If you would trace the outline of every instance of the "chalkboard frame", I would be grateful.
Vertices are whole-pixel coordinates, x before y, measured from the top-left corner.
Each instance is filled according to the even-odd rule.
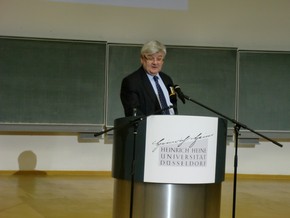
[[[141,66],[140,61],[140,50],[142,46],[141,44],[120,43],[108,43],[108,51],[107,78],[107,95],[108,97],[106,105],[107,110],[106,121],[106,126],[113,126],[113,120],[124,116],[119,95],[121,81],[125,76],[134,71]],[[182,52],[185,51],[191,51],[195,50],[201,53],[207,53],[207,51],[218,52],[230,52],[224,56],[228,57],[231,56],[232,60],[230,61],[231,65],[231,79],[232,83],[229,92],[224,92],[222,97],[229,99],[230,96],[231,102],[228,101],[230,105],[230,114],[224,114],[232,118],[236,118],[236,101],[235,97],[236,93],[237,59],[237,48],[227,47],[215,47],[193,46],[166,45],[168,51],[165,60],[163,71],[167,73],[173,77],[174,81],[180,85],[185,94],[191,95],[190,91],[194,91],[200,87],[200,83],[192,87],[183,86],[183,82],[186,81],[186,77],[180,80],[176,76],[177,74],[184,75],[185,71],[177,72],[174,75],[167,66],[170,65],[171,60],[178,59],[171,54],[171,50],[178,49]],[[207,116],[218,116],[197,105],[192,104],[192,102],[187,102],[185,106],[179,101],[179,114]],[[196,98],[206,105],[208,101],[206,98],[204,103],[201,96],[204,95],[200,92],[189,97]],[[129,56],[126,56],[124,49],[129,49]],[[118,65],[114,59],[125,63]],[[220,100],[216,99],[214,105],[218,104]],[[198,67],[211,67],[204,64]],[[212,55],[210,56],[219,56],[219,53]],[[187,113],[183,113],[186,106]],[[185,64],[186,59],[180,64]],[[214,93],[212,91],[211,95],[213,98]],[[225,113],[224,110],[219,112]],[[220,73],[222,69],[218,69]],[[223,85],[220,89],[224,89]],[[117,101],[119,105],[115,105]],[[187,63],[190,65],[189,60]],[[192,73],[191,71],[186,73]],[[229,78],[223,78],[226,80]],[[196,110],[199,113],[195,113]],[[212,108],[214,109],[219,110],[216,108]],[[198,73],[202,74],[203,72]]]
[[[63,80],[63,83],[56,83],[72,89],[65,92],[71,91],[71,97],[66,102],[70,105],[70,100],[76,100],[79,107],[82,107],[81,102],[85,102],[84,110],[89,113],[76,112],[78,113],[82,113],[80,120],[70,122],[69,118],[63,122],[59,122],[54,120],[47,122],[40,120],[40,122],[34,121],[26,121],[19,116],[18,120],[12,119],[12,121],[8,120],[2,110],[0,122],[0,131],[22,131],[57,132],[95,132],[104,128],[105,110],[104,104],[105,100],[105,74],[106,52],[106,46],[107,42],[103,41],[76,40],[27,37],[0,36],[0,40],[3,41],[0,49],[2,49],[2,57],[6,55],[4,51],[9,51],[9,48],[5,47],[9,42],[26,43],[34,42],[35,44],[48,43],[48,45],[44,48],[49,49],[51,45],[54,49],[53,44],[59,45],[57,48],[60,52],[56,54],[56,58],[59,53],[67,58],[66,63],[58,63],[57,67],[61,66],[62,69],[69,65],[66,73],[65,71],[64,76],[68,76],[66,80]],[[6,90],[1,96],[1,101],[7,104],[7,98],[11,98],[11,93],[7,93],[7,89],[3,87],[2,92]],[[71,79],[71,72],[81,72],[82,81],[77,81],[79,76],[76,76]],[[13,63],[13,61],[6,61],[10,59],[6,59],[2,63],[2,67],[9,63]],[[84,93],[89,94],[90,96],[87,102]],[[38,52],[34,57],[41,56],[40,48]],[[76,82],[68,86],[65,84],[72,81]],[[76,83],[81,83],[84,82],[84,84],[78,84],[77,88],[73,88]],[[95,105],[96,107],[87,108],[91,105]],[[30,79],[35,79],[30,74]],[[5,85],[10,82],[7,79]],[[96,108],[98,108],[99,114],[97,114]],[[91,58],[90,55],[97,55],[95,56]],[[45,54],[45,49],[41,51]],[[2,75],[3,77],[4,70],[2,70]],[[27,49],[24,45],[23,49]],[[97,102],[102,102],[99,104],[95,103]],[[73,117],[73,113],[69,117]],[[46,85],[44,81],[44,86]],[[69,108],[74,108],[70,106]],[[5,57],[9,58],[13,57]]]
[[[137,49],[134,55],[134,59],[130,60],[133,64],[130,69],[131,70],[125,69],[125,71],[120,78],[116,78],[121,84],[121,78],[137,69],[140,65],[139,55],[139,51],[142,45],[141,44],[119,43],[109,43],[105,41],[76,40],[68,39],[36,38],[30,37],[0,36],[0,40],[4,39],[42,41],[53,42],[68,43],[101,44],[104,49],[102,63],[103,64],[102,71],[102,87],[96,91],[100,92],[95,96],[102,102],[97,106],[101,108],[100,122],[88,123],[77,123],[69,122],[65,123],[45,122],[2,122],[0,118],[0,131],[20,131],[43,132],[96,132],[108,127],[112,126],[110,110],[114,110],[119,109],[111,106],[109,102],[111,93],[109,81],[111,77],[110,72],[110,61],[115,61],[110,58],[110,46],[130,47],[134,47]],[[199,49],[204,50],[208,49],[217,50],[228,50],[236,52],[236,64],[235,79],[232,80],[236,87],[235,95],[233,100],[234,104],[231,110],[231,114],[224,114],[236,119],[240,118],[241,106],[241,102],[240,102],[242,93],[241,90],[241,68],[243,63],[241,63],[241,56],[245,53],[251,54],[255,53],[264,54],[286,54],[290,55],[290,51],[279,51],[239,50],[238,48],[224,47],[187,46],[171,45],[166,45],[169,52],[169,54],[171,49]],[[252,127],[263,133],[264,132],[272,137],[289,138],[290,132],[289,128],[265,128],[258,126],[253,126],[245,120],[247,125],[252,128]],[[181,79],[181,82],[175,78],[173,79],[178,82],[185,94],[189,94],[189,89],[184,86]],[[168,70],[165,63],[164,71],[167,73]],[[189,97],[194,97],[195,101],[200,99],[195,99],[195,92],[194,95]],[[245,122],[241,118],[239,122]],[[125,57],[124,62],[129,60]],[[170,53],[166,58],[170,58]],[[179,100],[179,105],[183,105],[182,104]],[[247,135],[247,133],[243,133],[242,135]],[[196,90],[194,86],[192,90]],[[243,130],[240,132],[248,132]],[[231,92],[234,92],[233,87]],[[1,68],[0,70],[0,76],[1,74]],[[200,102],[203,103],[208,104],[205,102]],[[212,108],[218,110],[218,108]]]
[[[272,133],[273,137],[283,138],[287,137],[290,138],[290,119],[287,113],[289,114],[290,106],[288,99],[290,98],[290,87],[287,83],[290,78],[289,70],[290,68],[290,51],[249,50],[239,50],[239,80],[238,99],[237,103],[238,107],[238,117],[239,121],[258,131],[268,133],[266,134]],[[277,112],[273,114],[269,109],[269,104],[275,103],[275,107],[271,106],[273,111]],[[264,101],[267,105],[263,105]]]

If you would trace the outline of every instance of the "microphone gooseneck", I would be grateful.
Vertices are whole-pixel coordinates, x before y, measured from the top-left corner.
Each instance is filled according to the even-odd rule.
[[[185,103],[185,96],[181,90],[179,85],[174,85],[174,89],[177,94],[179,98],[183,103],[184,105]]]

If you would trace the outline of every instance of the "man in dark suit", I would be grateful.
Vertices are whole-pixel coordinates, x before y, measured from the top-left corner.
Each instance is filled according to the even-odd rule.
[[[142,66],[134,72],[129,75],[123,79],[121,87],[121,91],[120,95],[124,110],[125,116],[142,115],[147,115],[156,114],[159,110],[161,115],[163,113],[170,114],[177,114],[177,100],[176,95],[173,88],[174,84],[171,77],[161,71],[164,61],[166,54],[166,48],[161,42],[155,41],[150,41],[144,44],[141,50],[141,62]],[[169,106],[174,106],[168,110],[160,111],[162,107],[162,110]],[[164,96],[160,96],[160,92],[157,91],[160,87]],[[156,79],[160,86],[156,85]],[[165,106],[162,102],[166,101]]]

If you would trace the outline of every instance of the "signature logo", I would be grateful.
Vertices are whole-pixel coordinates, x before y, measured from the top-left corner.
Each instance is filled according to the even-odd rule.
[[[160,147],[163,146],[168,146],[172,147],[175,146],[178,148],[183,146],[187,146],[188,148],[192,148],[196,143],[199,140],[207,138],[213,137],[214,134],[211,134],[203,135],[203,133],[199,133],[199,134],[193,136],[189,135],[184,138],[179,139],[175,140],[172,140],[164,138],[157,140],[152,143],[154,145],[154,149],[151,151],[154,152]]]

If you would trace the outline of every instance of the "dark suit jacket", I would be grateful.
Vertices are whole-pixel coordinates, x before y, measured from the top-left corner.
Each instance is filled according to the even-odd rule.
[[[136,108],[137,110],[137,115],[149,115],[154,114],[161,109],[156,95],[143,67],[141,67],[137,70],[123,79],[121,87],[121,91],[120,95],[124,110],[126,116],[133,116],[133,109]],[[170,88],[174,85],[172,80],[166,73],[160,72],[159,74],[163,81],[169,93],[171,93]],[[177,114],[177,101],[176,94],[170,96],[170,100],[174,108],[175,114]]]

